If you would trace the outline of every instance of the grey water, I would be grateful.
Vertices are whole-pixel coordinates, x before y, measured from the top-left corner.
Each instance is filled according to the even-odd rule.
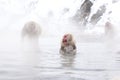
[[[63,36],[57,37],[59,36],[50,36],[52,35],[46,36],[40,36],[38,43],[35,39],[26,39],[26,43],[21,40],[20,34],[15,34],[15,32],[9,34],[8,34],[7,34],[1,37],[0,48],[0,80],[62,80],[60,79],[67,80],[112,80],[112,78],[117,77],[115,76],[119,77],[120,71],[120,55],[119,51],[115,51],[113,45],[111,45],[111,43],[101,40],[102,41],[97,40],[93,41],[88,41],[88,39],[80,40],[79,39],[81,38],[77,38],[78,36],[76,37],[77,53],[76,55],[70,55],[64,56],[66,55],[61,55],[59,52],[61,37]],[[95,38],[93,36],[92,40],[97,38]],[[73,33],[77,35],[77,34],[79,33]]]

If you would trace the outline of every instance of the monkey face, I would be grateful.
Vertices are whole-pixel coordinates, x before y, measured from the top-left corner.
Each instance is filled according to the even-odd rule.
[[[63,36],[62,43],[65,45],[69,45],[71,43],[72,39],[72,35],[71,34],[67,34]]]
[[[31,21],[27,23],[26,23],[23,28],[22,31],[22,36],[36,37],[37,36],[38,37],[39,36],[41,32],[41,28],[40,27],[36,22],[32,21]]]

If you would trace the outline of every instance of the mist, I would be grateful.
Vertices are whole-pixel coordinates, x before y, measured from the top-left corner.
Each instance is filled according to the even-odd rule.
[[[119,65],[120,59],[120,29],[119,24],[120,26],[120,20],[119,16],[120,12],[120,0],[104,0],[106,1],[98,0],[90,0],[93,4],[90,12],[88,17],[82,20],[79,16],[80,7],[85,0],[0,0],[0,57],[0,80],[10,80],[8,79],[15,80],[49,80],[47,79],[56,80],[61,80],[59,79],[68,80],[72,79],[83,80],[113,80],[117,78],[119,79],[120,71],[120,63]],[[74,37],[77,48],[77,54],[74,56],[61,56],[59,52],[63,35],[67,33],[71,33]],[[22,35],[22,31],[25,24],[30,21],[33,21],[39,24],[41,31],[40,36],[36,38],[37,37],[26,37],[23,39]],[[99,18],[93,19],[92,20],[92,16],[101,10],[103,5],[105,5],[105,10]],[[106,22],[109,22],[113,25],[110,27],[105,27]],[[82,23],[85,22],[85,25]]]

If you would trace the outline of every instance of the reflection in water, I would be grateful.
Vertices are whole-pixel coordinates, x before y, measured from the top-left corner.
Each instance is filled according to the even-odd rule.
[[[23,65],[25,69],[22,69],[23,72],[21,73],[26,73],[25,77],[26,75],[26,80],[35,80],[37,77],[38,72],[35,68],[37,65],[38,67],[39,61],[39,56],[40,52],[39,45],[39,38],[37,38],[33,37],[35,38],[30,37],[32,38],[26,37],[25,36],[22,42],[22,57],[23,61],[22,59],[23,64],[21,65]],[[25,79],[24,77],[23,80]]]
[[[36,66],[38,62],[38,54],[40,53],[39,44],[39,39],[37,38],[24,38],[23,42],[22,43],[23,58],[26,65]]]
[[[28,37],[24,38],[24,40],[22,40],[22,46],[23,50],[28,51],[39,51],[39,39],[37,38],[26,38]]]
[[[86,43],[80,44],[80,47],[79,46],[78,48],[78,52],[80,52],[81,52],[81,54],[71,55],[73,54],[68,54],[64,55],[55,53],[58,52],[58,45],[50,43],[48,44],[40,43],[40,46],[42,45],[42,48],[39,49],[44,51],[41,52],[37,51],[35,47],[38,47],[39,45],[33,40],[28,39],[24,42],[30,41],[28,42],[31,42],[30,46],[25,45],[27,46],[24,49],[22,56],[20,58],[21,53],[18,52],[14,53],[7,52],[3,54],[0,54],[0,61],[2,61],[2,67],[0,64],[0,69],[1,73],[0,80],[9,80],[8,77],[12,77],[9,79],[14,80],[62,80],[60,79],[67,80],[112,80],[110,79],[105,79],[113,74],[110,74],[114,71],[110,70],[110,71],[101,70],[104,68],[106,69],[108,68],[109,70],[109,66],[105,65],[106,64],[109,62],[112,63],[111,61],[118,60],[120,59],[119,56],[120,56],[118,52],[118,54],[114,56],[110,55],[111,53],[102,52],[101,47],[103,50],[104,45],[98,45],[98,43]],[[53,37],[49,39],[48,37],[44,39],[42,38],[44,42],[48,41],[48,40],[52,42],[52,39],[55,44],[57,40],[54,38]],[[119,61],[116,61],[114,65],[119,69],[116,70],[119,70],[120,64],[119,66]],[[34,43],[34,46],[31,45]],[[28,48],[28,47],[32,47],[33,48]],[[35,67],[37,64],[37,68]],[[79,47],[80,49],[80,51],[79,51]],[[107,50],[107,48],[104,49]],[[79,45],[78,43],[77,45]],[[108,61],[106,61],[107,59]],[[111,71],[111,73],[109,72]],[[67,78],[66,76],[67,74]],[[3,79],[2,77],[3,75]],[[38,60],[39,59],[41,60]]]
[[[74,63],[75,55],[73,54],[61,54],[61,63],[63,68],[73,68],[74,67]]]

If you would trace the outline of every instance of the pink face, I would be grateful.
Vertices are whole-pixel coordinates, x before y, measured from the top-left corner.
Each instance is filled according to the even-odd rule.
[[[68,41],[68,35],[64,35],[62,42],[66,45],[67,45]]]

